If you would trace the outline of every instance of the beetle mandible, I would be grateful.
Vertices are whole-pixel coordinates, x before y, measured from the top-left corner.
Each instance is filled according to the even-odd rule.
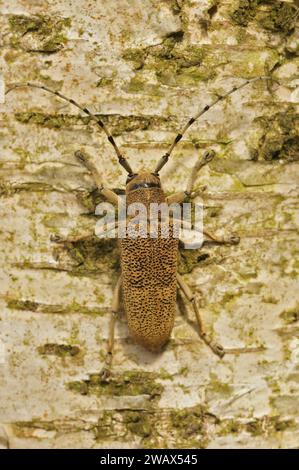
[[[107,378],[110,374],[114,347],[115,325],[122,295],[124,300],[124,304],[129,330],[135,341],[151,351],[159,351],[166,344],[170,337],[174,322],[177,292],[185,298],[194,311],[198,328],[198,334],[214,353],[221,357],[225,354],[225,349],[206,334],[201,316],[198,299],[192,292],[177,271],[177,267],[179,248],[179,240],[172,236],[162,239],[161,234],[156,238],[133,238],[127,237],[119,239],[119,243],[121,262],[121,274],[114,290],[112,305],[106,358],[102,373],[103,378]],[[204,107],[188,121],[172,142],[168,150],[159,161],[154,171],[144,171],[137,173],[133,171],[127,159],[122,154],[106,125],[101,119],[84,107],[60,93],[42,85],[31,83],[14,84],[7,90],[6,94],[17,88],[26,87],[41,89],[53,94],[75,106],[88,115],[105,133],[108,140],[114,148],[120,164],[128,174],[126,185],[126,199],[127,205],[136,202],[142,203],[147,207],[152,203],[182,203],[193,195],[193,187],[197,173],[204,166],[214,157],[214,151],[206,151],[201,160],[197,161],[193,169],[185,190],[166,197],[161,185],[159,173],[167,162],[173,150],[191,125],[201,116],[223,99],[252,82],[271,77],[263,76],[244,81],[241,85],[233,87],[230,91],[216,98],[211,104]],[[110,203],[117,205],[120,197],[113,191],[105,187],[95,166],[85,154],[80,151],[76,151],[75,156],[86,168],[93,178],[100,192]],[[220,238],[204,229],[203,234],[217,243],[232,244],[239,244],[239,237],[233,236],[226,238]],[[56,238],[57,242],[62,241]]]

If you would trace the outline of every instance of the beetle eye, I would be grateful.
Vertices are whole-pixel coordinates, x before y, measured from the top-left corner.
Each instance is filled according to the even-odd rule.
[[[132,188],[132,190],[143,188],[161,188],[160,183],[148,182],[145,182],[141,183],[136,183]]]
[[[136,176],[138,175],[136,174],[129,174],[126,180],[126,184],[127,184]]]

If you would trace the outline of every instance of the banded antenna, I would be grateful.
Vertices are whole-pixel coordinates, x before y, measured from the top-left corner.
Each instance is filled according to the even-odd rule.
[[[238,86],[233,87],[231,90],[223,95],[217,97],[211,104],[207,105],[203,108],[196,114],[192,117],[189,120],[185,125],[182,130],[178,133],[173,141],[170,146],[167,152],[162,156],[157,165],[154,172],[155,175],[158,175],[160,171],[168,161],[171,154],[173,150],[177,144],[182,138],[190,126],[200,117],[219,102],[223,100],[238,90],[244,87],[250,83],[260,80],[273,80],[272,77],[266,76],[262,76],[246,80],[245,82]]]
[[[58,91],[54,91],[45,86],[37,84],[30,83],[17,83],[12,85],[5,93],[5,95],[9,93],[13,90],[17,88],[26,87],[37,88],[48,92],[59,97],[64,100],[77,107],[91,118],[100,128],[104,130],[108,140],[113,147],[116,153],[118,160],[120,164],[127,172],[129,176],[133,176],[133,171],[129,163],[125,157],[121,154],[120,150],[115,141],[109,130],[102,120],[100,119],[87,108],[82,106],[72,99],[70,99],[59,92]]]

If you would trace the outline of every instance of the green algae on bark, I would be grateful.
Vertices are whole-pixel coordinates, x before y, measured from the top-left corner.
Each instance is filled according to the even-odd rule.
[[[197,267],[205,265],[210,261],[206,262],[211,256],[207,253],[203,252],[202,249],[180,249],[180,258],[179,262],[178,271],[181,274],[189,274]]]
[[[87,116],[59,114],[52,115],[39,112],[30,111],[28,112],[21,112],[15,113],[16,120],[22,123],[27,124],[33,124],[52,129],[58,129],[72,127],[78,124],[87,124],[90,122],[90,118]]]
[[[106,410],[102,412],[97,424],[94,428],[95,440],[99,442],[106,441],[116,436],[124,443],[132,442],[132,439],[136,438],[141,441],[144,448],[155,447],[157,438],[156,427],[157,418],[156,413],[150,410],[142,410],[118,409],[114,411]]]
[[[158,128],[162,126],[169,127],[169,118],[154,116],[137,116],[131,115],[127,116],[115,115],[104,115],[96,113],[94,114],[108,126],[115,137],[122,135],[127,132],[138,130],[144,131],[145,130]],[[36,111],[18,112],[14,114],[16,120],[24,124],[34,124],[43,127],[54,129],[72,128],[77,125],[83,125],[93,124],[93,122],[89,116],[82,115],[62,114],[50,114]],[[175,124],[173,124],[172,128],[175,128]]]
[[[269,10],[265,12],[260,19],[258,18],[259,24],[266,29],[275,32],[290,33],[295,28],[296,20],[298,17],[298,8],[293,4],[285,2],[279,1],[273,1],[271,5]]]
[[[129,91],[134,92],[145,89],[146,91],[146,84],[141,77],[140,70],[154,70],[158,83],[162,84],[191,85],[199,81],[211,79],[215,74],[214,68],[210,66],[211,59],[208,55],[208,49],[200,46],[191,46],[177,47],[180,41],[172,37],[164,40],[162,44],[150,48],[130,49],[124,54],[124,58],[132,62],[136,71],[136,75],[131,80],[129,87]]]
[[[27,192],[40,192],[44,193],[45,192],[57,191],[57,189],[54,189],[52,185],[46,183],[36,182],[13,183],[0,182],[0,197],[8,197],[14,194],[22,192],[22,191]]]
[[[154,380],[160,377],[158,374],[138,370],[134,371],[128,371],[121,374],[114,374],[109,381],[103,380],[101,374],[91,374],[87,380],[69,382],[67,385],[68,389],[81,394],[82,395],[87,395],[91,394],[101,396],[101,395],[116,396],[129,396],[148,395],[151,400],[159,398],[163,390],[163,385]]]
[[[299,321],[299,304],[293,308],[289,308],[283,311],[280,315],[281,318],[288,324],[293,324]]]
[[[56,52],[63,48],[67,41],[65,30],[71,26],[71,22],[70,18],[63,18],[38,15],[33,16],[19,15],[9,15],[9,25],[13,35],[11,41],[11,45],[16,48],[22,46],[23,42],[27,40],[28,34],[33,42],[33,46],[29,40],[29,45],[25,48],[35,52],[52,53]]]
[[[87,307],[74,302],[71,304],[66,305],[54,304],[47,304],[33,301],[29,300],[24,300],[15,298],[7,299],[7,307],[14,310],[29,311],[39,313],[52,314],[65,315],[77,313],[79,314],[88,315],[102,316],[104,314],[103,310],[99,307]]]
[[[208,441],[205,422],[209,419],[215,424],[218,420],[214,415],[207,413],[205,409],[202,406],[198,405],[193,407],[179,410],[171,410],[170,417],[171,428],[175,435],[175,441],[177,445],[183,448],[189,447],[190,448],[206,448]]]
[[[128,49],[124,56],[127,60],[133,64],[132,68],[135,70],[135,75],[131,79],[127,87],[127,91],[134,93],[142,92],[151,94],[151,91],[159,97],[159,85],[176,86],[187,86],[197,85],[202,82],[210,80],[216,77],[220,68],[227,66],[233,68],[233,75],[237,77],[246,77],[251,78],[264,74],[265,67],[272,69],[279,59],[278,52],[271,48],[267,48],[267,54],[261,55],[259,50],[245,50],[237,49],[233,56],[226,46],[219,44],[215,45],[205,44],[189,44],[181,43],[170,38],[162,43],[151,47],[143,47],[132,49]],[[148,85],[148,73],[155,74],[156,83]],[[248,62],[253,65],[249,68]],[[158,88],[156,93],[154,87]]]
[[[263,28],[272,32],[276,32],[285,34],[289,34],[294,30],[296,19],[298,16],[298,8],[293,4],[281,1],[271,0],[240,0],[237,9],[233,11],[231,17],[235,23],[241,26],[247,26],[251,20],[255,20]]]
[[[49,421],[34,419],[30,421],[18,421],[12,424],[14,435],[20,438],[36,438],[38,431],[54,433],[58,436],[64,433],[71,433],[83,431],[92,433],[95,442],[104,442],[114,439],[121,440],[124,444],[131,443],[134,438],[144,448],[171,448],[175,446],[182,448],[205,448],[211,439],[209,430],[213,429],[216,436],[221,437],[243,433],[255,437],[261,436],[278,437],[285,431],[297,432],[296,420],[284,418],[278,415],[261,417],[244,421],[237,418],[220,420],[217,416],[210,413],[199,406],[177,410],[172,409],[166,410],[131,410],[127,409],[105,410],[101,412],[97,423],[89,422],[78,419],[60,419]]]
[[[199,433],[202,431],[203,411],[202,407],[198,406],[193,408],[174,411],[172,411],[170,416],[172,423],[174,427],[177,432],[181,432],[185,435],[190,435],[195,433]]]
[[[147,411],[143,411],[127,410],[123,415],[123,422],[127,428],[132,434],[142,438],[148,438],[155,432],[153,425],[154,425],[153,420],[153,415]]]
[[[172,408],[160,410],[156,410],[152,408],[146,409],[123,409],[110,412],[105,412],[99,422],[99,434],[97,434],[97,439],[106,440],[109,436],[117,434],[122,436],[122,441],[126,441],[135,437],[140,439],[143,448],[170,448],[174,445],[184,448],[204,448],[208,441],[207,428],[206,424],[208,421],[214,424],[218,423],[217,417],[209,413],[201,406],[199,405],[178,410]],[[163,436],[166,430],[169,430],[167,435]]]
[[[71,345],[65,344],[47,343],[43,345],[38,347],[38,352],[42,355],[53,355],[61,357],[72,357],[78,355],[80,352],[80,347]]]
[[[238,8],[233,12],[231,16],[234,22],[242,26],[247,26],[249,22],[255,18],[257,8],[262,2],[262,0],[240,0],[239,3]]]
[[[91,235],[82,240],[71,242],[73,241],[64,241],[58,246],[54,247],[54,256],[57,261],[63,261],[65,254],[68,256],[72,263],[72,268],[73,274],[96,274],[99,272],[107,272],[107,270],[118,270],[120,265],[119,262],[119,254],[116,241],[115,239],[100,239],[95,235]]]
[[[254,120],[260,127],[261,136],[256,147],[251,149],[251,158],[254,160],[262,159],[269,160],[283,159],[289,161],[295,161],[299,159],[299,137],[298,133],[299,129],[299,115],[291,105],[285,111],[276,113],[268,117],[259,117]]]
[[[249,433],[250,435],[255,437],[260,436],[272,436],[285,430],[297,428],[294,420],[290,419],[283,419],[279,415],[271,416],[266,415],[259,418],[253,419],[246,422],[236,419],[226,419],[219,422],[219,427],[216,433],[220,436],[226,436],[230,434],[239,434],[243,432]]]

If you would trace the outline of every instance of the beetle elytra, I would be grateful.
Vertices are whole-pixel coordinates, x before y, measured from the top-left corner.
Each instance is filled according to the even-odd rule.
[[[160,235],[156,238],[133,238],[127,237],[119,239],[119,243],[121,262],[121,274],[115,288],[113,298],[106,358],[103,370],[103,377],[107,377],[110,373],[113,354],[115,325],[120,305],[121,296],[123,297],[126,316],[129,330],[135,341],[150,350],[158,351],[166,344],[170,337],[174,322],[176,308],[177,292],[188,302],[194,312],[197,323],[199,335],[210,348],[220,357],[225,354],[225,350],[205,333],[197,296],[193,294],[177,271],[177,267],[179,248],[179,240],[172,236],[163,239]],[[159,174],[171,155],[172,151],[188,129],[195,121],[217,103],[248,84],[261,79],[270,79],[270,77],[259,77],[245,81],[225,94],[216,98],[211,104],[207,105],[191,118],[177,135],[166,152],[159,161],[153,171],[144,171],[137,173],[133,171],[127,159],[122,154],[106,125],[95,115],[72,99],[66,97],[60,93],[38,84],[28,83],[14,84],[7,90],[6,94],[19,87],[30,87],[44,90],[57,96],[75,106],[88,115],[105,133],[108,140],[114,148],[120,164],[128,174],[126,185],[126,203],[130,204],[135,202],[142,203],[146,206],[152,203],[183,203],[185,199],[194,196],[193,188],[198,171],[214,157],[214,151],[206,151],[201,160],[197,161],[190,176],[185,190],[166,197],[161,185]],[[100,192],[110,203],[117,205],[120,197],[113,191],[105,187],[95,166],[87,156],[81,151],[76,151],[75,155],[78,161],[83,164],[94,180]],[[218,238],[204,228],[203,233],[207,238],[216,242],[233,245],[239,243],[239,237]],[[57,243],[61,241],[56,238]]]

